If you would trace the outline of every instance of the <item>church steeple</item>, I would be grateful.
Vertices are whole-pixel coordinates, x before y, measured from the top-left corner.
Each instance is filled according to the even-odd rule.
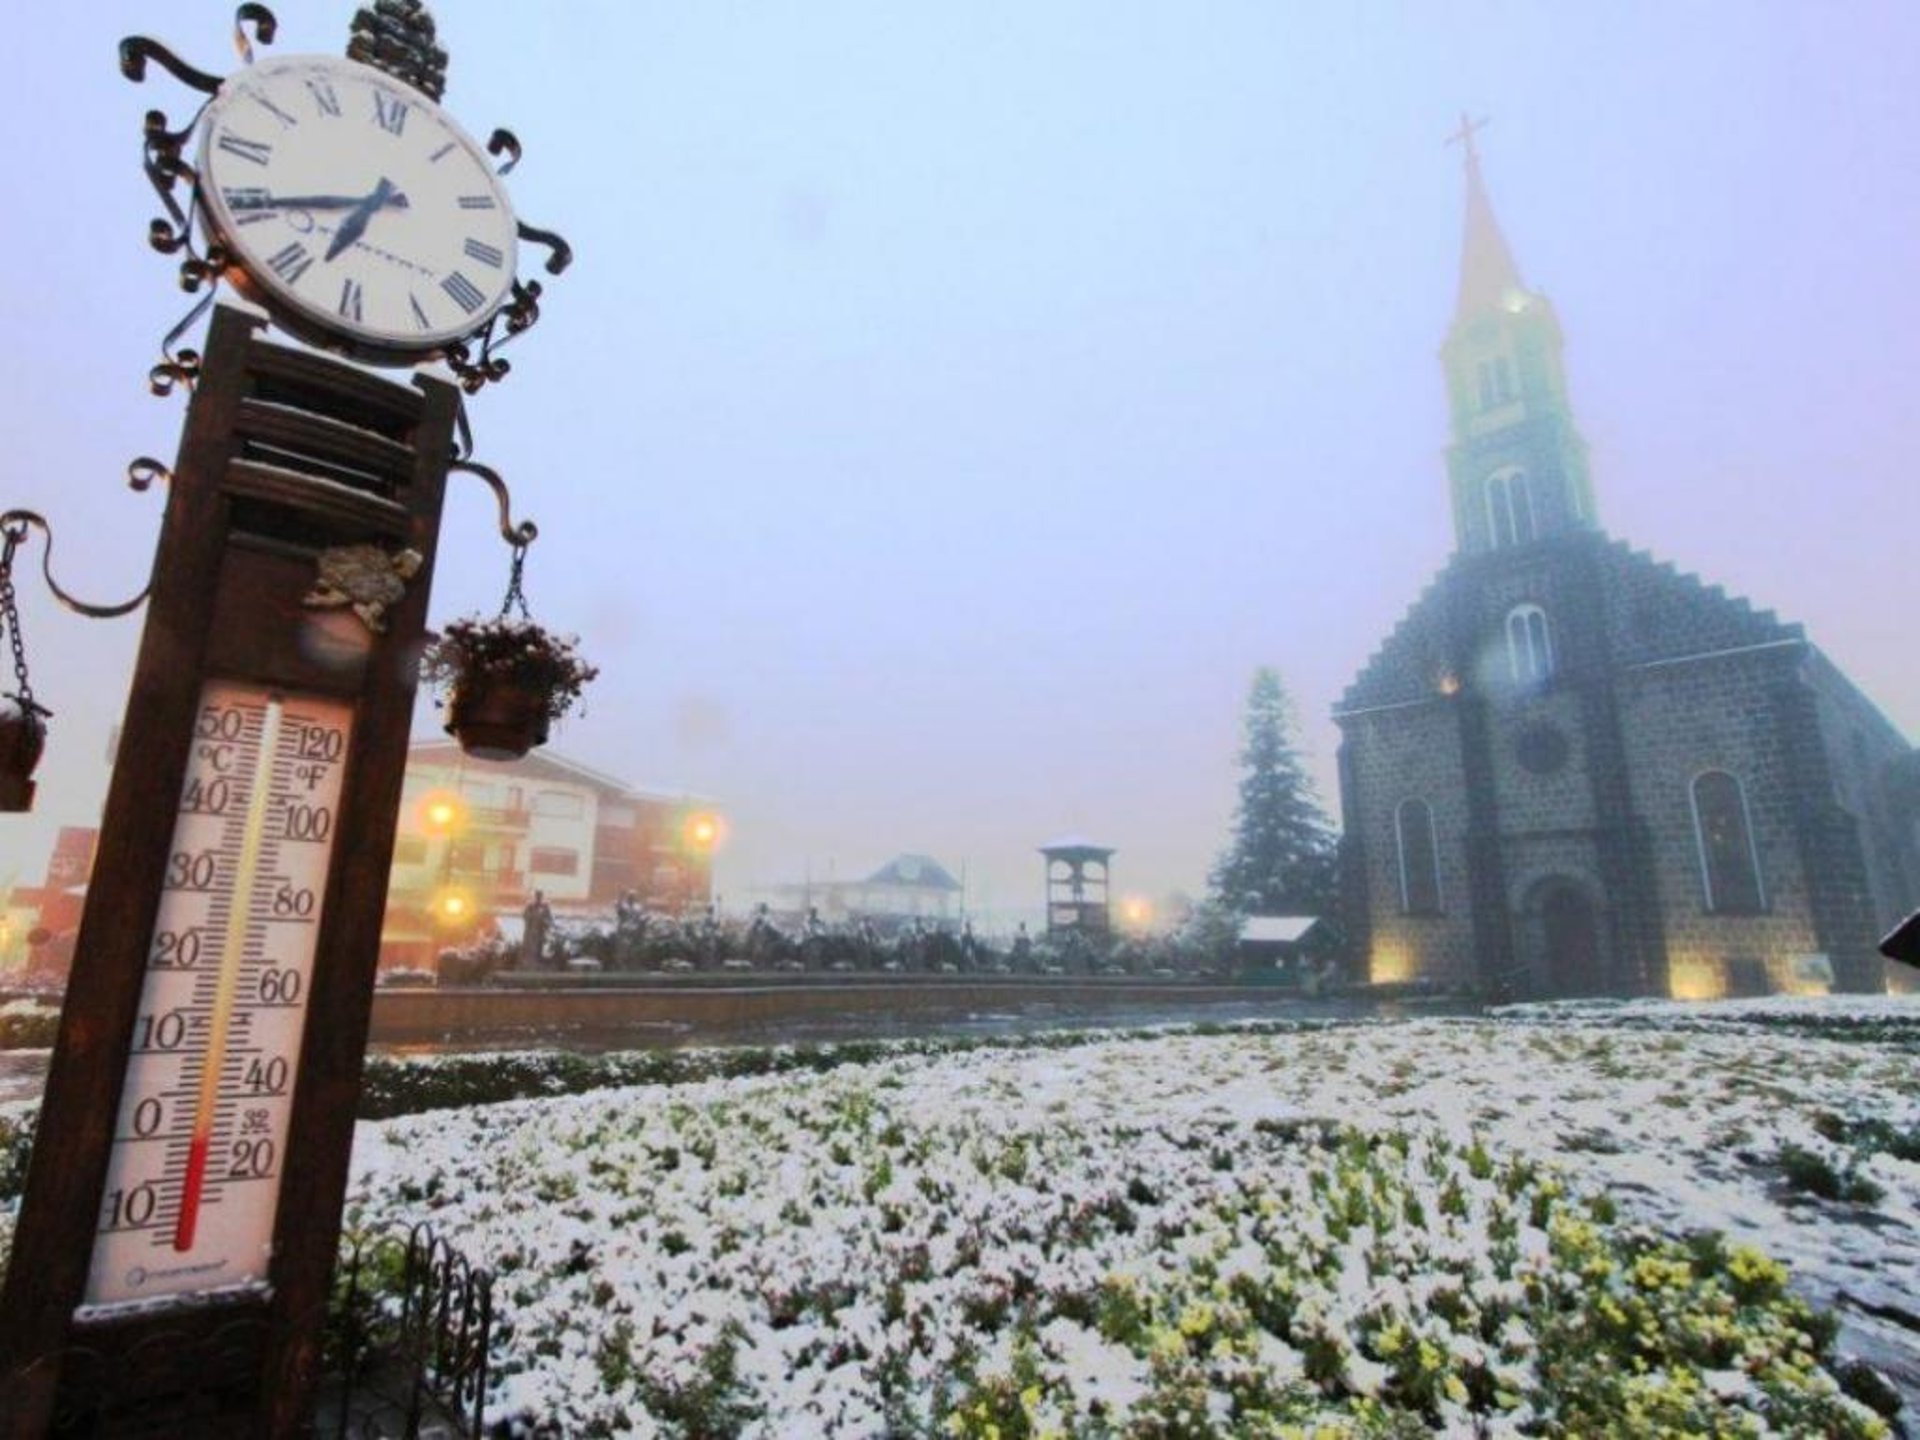
[[[1511,295],[1525,292],[1519,272],[1488,198],[1473,134],[1488,122],[1469,123],[1463,115],[1461,131],[1453,138],[1464,145],[1467,189],[1461,271],[1455,315],[1456,321],[1478,312],[1494,309]]]
[[[1474,554],[1522,545],[1572,530],[1597,528],[1584,445],[1573,424],[1562,358],[1562,334],[1549,301],[1526,288],[1489,200],[1474,136],[1487,123],[1462,116],[1460,129],[1449,141],[1463,146],[1466,196],[1461,268],[1454,318],[1441,353],[1450,393],[1453,440],[1448,456],[1458,550]]]

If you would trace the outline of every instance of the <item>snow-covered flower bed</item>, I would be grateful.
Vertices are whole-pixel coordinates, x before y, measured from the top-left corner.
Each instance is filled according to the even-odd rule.
[[[1460,1433],[1886,1434],[1822,1366],[1832,1323],[1798,1299],[1920,1294],[1920,1166],[1904,1147],[1920,1137],[1911,1055],[1894,1045],[1676,1031],[1564,1016],[1550,1027],[1518,1018],[1351,1027],[1288,1035],[1177,1036],[879,1061],[811,1075],[703,1081],[437,1113],[362,1127],[351,1213],[358,1226],[397,1229],[423,1217],[496,1277],[500,1330],[492,1414],[555,1435],[1222,1435]],[[1781,1155],[1791,1145],[1855,1184],[1837,1202],[1789,1185]],[[1916,1340],[1895,1327],[1876,1337],[1912,1365]]]

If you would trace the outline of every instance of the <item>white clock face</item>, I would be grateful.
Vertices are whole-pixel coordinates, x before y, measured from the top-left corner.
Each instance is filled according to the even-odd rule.
[[[331,57],[287,57],[254,65],[231,76],[208,106],[201,130],[198,161],[203,205],[254,284],[310,327],[381,351],[430,352],[471,333],[509,298],[516,265],[516,224],[506,195],[488,158],[442,110],[417,91],[368,66]]]

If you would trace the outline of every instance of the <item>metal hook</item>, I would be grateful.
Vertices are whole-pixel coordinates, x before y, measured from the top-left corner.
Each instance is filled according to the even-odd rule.
[[[504,541],[521,552],[539,536],[538,526],[530,520],[522,522],[516,526],[512,520],[510,492],[503,478],[492,468],[469,459],[459,458],[451,462],[449,468],[474,475],[488,485],[495,494],[499,510],[499,531]]]
[[[523,152],[520,141],[511,131],[497,127],[492,133],[487,143],[488,152],[496,157],[508,153],[508,159],[498,167],[497,174],[503,176],[511,172],[521,160]]]
[[[254,39],[263,46],[272,44],[277,30],[277,19],[264,4],[246,3],[236,9],[234,25],[234,38],[236,49],[243,63],[250,66],[255,62],[254,50],[246,31],[247,22],[252,22],[255,32]]]
[[[556,233],[531,226],[519,221],[517,228],[518,238],[546,246],[550,253],[544,267],[550,275],[558,275],[564,272],[572,262],[573,254],[570,245]]]
[[[151,581],[132,599],[118,605],[94,605],[80,600],[67,592],[53,578],[51,571],[52,532],[49,522],[36,511],[15,508],[0,515],[0,527],[5,533],[7,560],[11,560],[12,553],[26,537],[28,526],[38,526],[45,538],[42,566],[42,575],[49,590],[61,605],[73,612],[89,618],[115,618],[129,613],[146,601],[151,589]]]

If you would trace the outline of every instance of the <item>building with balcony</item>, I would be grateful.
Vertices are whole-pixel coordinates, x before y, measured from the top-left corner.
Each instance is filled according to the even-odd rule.
[[[432,969],[439,950],[502,930],[516,934],[522,911],[538,890],[561,920],[610,922],[614,903],[630,889],[650,911],[677,914],[705,905],[711,896],[714,823],[711,807],[698,797],[641,789],[547,750],[510,763],[470,761],[451,740],[417,742],[409,753],[382,943],[382,966]]]

